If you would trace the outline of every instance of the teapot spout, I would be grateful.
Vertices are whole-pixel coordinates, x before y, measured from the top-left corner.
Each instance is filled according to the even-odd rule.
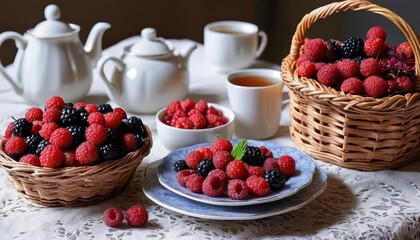
[[[191,54],[197,47],[196,43],[190,42],[192,43],[189,43],[185,46],[179,51],[179,55],[183,60],[185,63],[185,64],[187,63],[189,58]]]
[[[111,25],[107,23],[103,22],[99,22],[94,25],[90,32],[85,45],[84,48],[88,56],[93,67],[94,67],[101,56],[102,52],[102,40],[104,32],[111,27]]]

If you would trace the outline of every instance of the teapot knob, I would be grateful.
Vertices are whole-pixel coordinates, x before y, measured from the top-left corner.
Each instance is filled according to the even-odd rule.
[[[47,20],[58,20],[60,18],[61,14],[59,9],[57,5],[51,4],[47,6],[44,11],[44,15]]]
[[[153,41],[156,37],[156,30],[153,28],[146,28],[142,30],[141,33],[142,38],[147,39],[145,40]]]

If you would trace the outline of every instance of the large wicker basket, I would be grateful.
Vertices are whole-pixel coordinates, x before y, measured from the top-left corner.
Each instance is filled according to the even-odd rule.
[[[152,136],[149,128],[145,126],[148,134],[145,143],[139,150],[129,153],[122,158],[117,160],[111,160],[90,166],[73,167],[57,168],[59,169],[38,167],[27,164],[17,162],[5,154],[3,150],[5,139],[2,139],[0,143],[0,166],[6,170],[17,191],[29,200],[36,203],[47,206],[74,206],[90,204],[109,197],[123,191],[134,175],[138,166],[144,157],[148,155],[152,146]]]
[[[419,78],[420,68],[420,50],[419,42],[413,29],[401,18],[391,11],[382,7],[363,0],[348,0],[329,4],[314,10],[302,18],[292,39],[290,53],[282,62],[281,69],[283,79],[290,90],[290,108],[291,116],[290,135],[297,147],[317,159],[350,168],[365,170],[375,170],[395,168],[415,159],[420,150],[420,82]],[[332,88],[324,86],[314,79],[299,77],[297,73],[296,61],[299,56],[307,30],[315,22],[333,14],[350,10],[357,11],[367,11],[382,15],[394,23],[403,33],[411,45],[415,54],[416,63],[415,92],[402,95],[396,95],[377,99],[369,97],[345,94]]]

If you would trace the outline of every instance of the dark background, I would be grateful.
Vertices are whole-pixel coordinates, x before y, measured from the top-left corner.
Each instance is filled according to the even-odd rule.
[[[260,28],[267,32],[269,38],[267,48],[261,58],[279,64],[289,51],[291,40],[297,25],[304,15],[314,9],[332,2],[325,0],[168,0],[155,0],[151,1],[141,0],[133,1],[117,0],[53,0],[49,1],[41,0],[33,1],[25,0],[2,1],[0,10],[0,33],[6,31],[14,31],[22,34],[27,30],[44,20],[44,7],[52,3],[57,4],[61,10],[61,21],[78,24],[81,28],[80,37],[83,44],[91,28],[96,22],[103,21],[110,23],[112,27],[104,33],[103,46],[107,47],[133,35],[139,35],[141,30],[146,27],[155,27],[159,36],[169,39],[180,39],[187,38],[203,43],[203,27],[210,22],[220,20],[238,20],[256,23]],[[394,45],[406,40],[398,28],[385,18],[377,14],[365,12],[352,12],[336,14],[324,20],[316,22],[310,29],[306,36],[311,37],[333,38],[343,40],[350,36],[357,36],[364,37],[365,32],[372,26],[377,25],[383,26],[388,34],[387,42]],[[377,0],[372,2],[379,4],[392,10],[404,19],[417,31],[420,27],[420,0]],[[1,62],[6,65],[13,61],[16,49],[12,41],[7,40],[0,49]]]

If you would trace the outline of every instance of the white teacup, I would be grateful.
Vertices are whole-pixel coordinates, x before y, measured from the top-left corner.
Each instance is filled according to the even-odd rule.
[[[216,71],[219,72],[226,73],[230,71],[249,67],[255,60],[261,56],[267,44],[267,36],[265,32],[261,30],[254,24],[246,22],[234,21],[218,21],[206,25],[204,29],[204,38],[205,56],[207,60]],[[262,41],[258,41],[260,37]]]
[[[264,69],[249,69],[245,70],[240,70],[232,72],[228,75],[227,86],[227,90],[230,106],[235,115],[235,133],[237,138],[254,139],[265,139],[274,135],[277,131],[279,127],[281,114],[283,88],[284,84],[280,76],[280,72],[276,70]]]

